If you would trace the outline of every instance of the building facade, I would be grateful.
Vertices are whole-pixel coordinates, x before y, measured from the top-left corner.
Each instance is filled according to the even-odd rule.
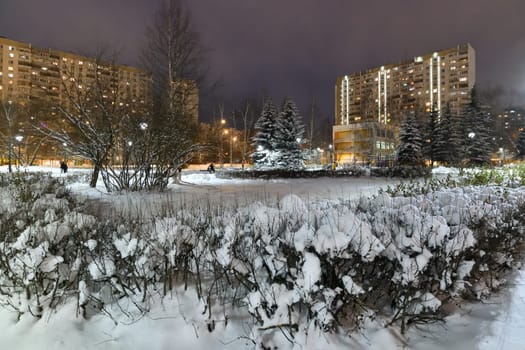
[[[43,99],[60,104],[68,103],[63,80],[74,78],[77,86],[89,86],[95,79],[97,74],[112,74],[119,84],[119,93],[122,99],[134,103],[138,106],[146,104],[151,92],[151,75],[146,71],[130,66],[102,63],[93,58],[52,49],[43,49],[35,47],[30,44],[0,37],[0,98],[4,101],[8,100],[29,101]]]
[[[428,115],[433,107],[439,114],[448,105],[452,113],[459,114],[470,101],[470,92],[475,83],[475,51],[468,43],[456,47],[415,57],[410,60],[385,65],[339,77],[335,87],[335,124],[333,129],[334,159],[340,163],[377,162],[394,157],[400,121],[409,113],[413,113],[422,118]]]
[[[38,145],[38,156],[35,163],[42,163],[42,159],[63,159],[68,150],[49,139],[42,141],[42,136],[29,125],[37,118],[44,124],[54,123],[63,118],[57,108],[74,111],[72,104],[76,97],[84,95],[88,101],[90,88],[92,96],[94,88],[104,85],[105,89],[100,95],[128,110],[130,115],[144,113],[150,100],[152,85],[151,74],[135,67],[103,62],[98,59],[52,49],[44,49],[35,47],[30,44],[0,37],[0,104],[17,105],[13,109],[13,122],[6,123],[5,117],[0,120],[0,127],[5,137],[2,157],[5,161],[6,153],[11,160],[13,154],[6,151],[16,146],[15,137],[19,140],[17,150],[23,149],[25,155],[36,151],[32,146]]]

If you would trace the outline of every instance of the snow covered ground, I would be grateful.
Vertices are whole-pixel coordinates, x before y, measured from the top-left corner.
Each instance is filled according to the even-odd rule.
[[[192,290],[185,291],[180,286],[169,297],[158,301],[147,315],[132,323],[114,309],[113,320],[102,313],[86,320],[76,317],[76,304],[70,303],[51,314],[47,312],[40,320],[26,315],[17,322],[13,313],[5,309],[0,309],[0,349],[235,349],[253,348],[253,344],[248,338],[253,326],[248,318],[242,315],[233,315],[229,322],[217,323],[213,332],[208,331],[204,305],[195,302],[197,298]],[[434,324],[418,328],[411,328],[406,336],[401,336],[393,327],[385,328],[371,322],[362,332],[350,335],[327,335],[313,330],[303,342],[305,349],[514,349],[524,349],[525,340],[525,272],[517,271],[504,291],[482,303],[465,304],[455,309],[445,324]],[[183,171],[181,184],[171,184],[168,192],[151,194],[135,193],[124,195],[106,194],[101,183],[96,189],[89,188],[86,183],[74,183],[69,186],[74,193],[106,202],[108,207],[130,215],[154,215],[166,205],[182,206],[189,202],[234,203],[246,206],[255,201],[274,203],[288,194],[296,194],[306,202],[325,200],[353,200],[375,194],[379,188],[394,184],[392,180],[368,177],[270,180],[234,180],[218,179],[215,175],[197,171]],[[30,169],[50,172],[59,177],[65,177],[89,171],[73,169],[66,175],[60,173],[60,169]],[[449,173],[450,169],[439,169],[435,172],[441,174]]]

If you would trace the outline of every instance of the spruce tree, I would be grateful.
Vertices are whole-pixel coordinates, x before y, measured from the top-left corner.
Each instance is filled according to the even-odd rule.
[[[257,120],[254,127],[255,129],[255,134],[252,140],[252,144],[254,147],[255,151],[252,155],[252,159],[256,168],[274,167],[275,145],[274,147],[275,139],[275,133],[278,114],[271,100],[268,100],[264,105],[261,114]]]
[[[447,165],[457,165],[461,159],[461,141],[462,143],[460,120],[456,115],[452,115],[450,105],[447,104],[440,118],[439,125],[435,138],[435,160]]]
[[[475,87],[471,92],[471,101],[464,111],[463,120],[465,124],[464,131],[465,153],[468,163],[476,165],[481,165],[490,164],[491,155],[493,147],[492,126],[493,122],[491,116],[485,109],[481,107]]]
[[[425,139],[423,150],[424,156],[430,160],[430,164],[433,165],[434,161],[441,161],[438,158],[438,142],[440,141],[441,127],[442,126],[439,117],[439,112],[433,107],[428,118],[428,122],[426,126]]]
[[[415,114],[408,114],[401,123],[399,135],[399,143],[396,158],[396,165],[418,166],[423,165],[421,132]]]
[[[277,121],[277,126],[275,132],[275,144],[276,158],[275,165],[280,168],[295,170],[304,168],[304,154],[301,148],[301,143],[304,133],[304,126],[295,103],[292,99],[288,98],[284,101],[281,112]]]
[[[516,144],[517,151],[517,155],[518,159],[525,159],[525,130],[523,130],[519,133]]]

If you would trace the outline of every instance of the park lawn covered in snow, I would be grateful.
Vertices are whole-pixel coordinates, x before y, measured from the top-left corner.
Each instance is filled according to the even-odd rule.
[[[405,335],[400,335],[398,326],[384,327],[389,319],[380,315],[363,319],[359,330],[347,334],[323,332],[312,323],[300,323],[292,345],[281,332],[270,333],[262,331],[286,321],[278,311],[301,298],[321,315],[326,307],[315,301],[322,273],[318,253],[335,255],[349,245],[365,261],[372,261],[380,256],[401,262],[393,277],[402,285],[412,283],[426,266],[435,248],[439,246],[453,258],[459,251],[476,244],[475,237],[464,227],[459,227],[456,239],[446,240],[451,226],[459,226],[465,217],[491,220],[496,224],[506,204],[525,199],[525,189],[502,190],[494,187],[484,187],[465,191],[456,189],[443,190],[434,196],[393,199],[385,193],[372,197],[379,187],[387,185],[388,181],[367,178],[351,179],[277,180],[224,180],[207,173],[187,172],[182,177],[183,183],[170,185],[171,195],[199,200],[212,196],[218,201],[236,201],[243,205],[225,216],[214,258],[219,264],[241,270],[246,267],[231,258],[235,229],[228,223],[241,221],[246,217],[252,217],[252,232],[259,231],[269,250],[277,249],[271,244],[275,239],[261,231],[284,217],[293,221],[287,236],[281,237],[299,252],[305,251],[296,288],[287,291],[274,284],[248,294],[245,300],[246,306],[226,311],[214,305],[211,326],[207,305],[199,299],[193,286],[186,290],[179,284],[162,299],[159,293],[151,293],[148,313],[142,313],[132,304],[138,302],[132,297],[122,298],[118,304],[106,306],[106,312],[91,310],[90,317],[83,319],[77,312],[77,299],[71,299],[54,310],[46,308],[39,319],[26,312],[17,322],[17,314],[6,308],[0,309],[0,349],[225,349],[254,348],[252,340],[277,345],[281,348],[334,349],[380,349],[403,348],[426,349],[521,349],[525,336],[519,328],[525,325],[524,313],[525,275],[519,270],[508,275],[509,282],[502,292],[477,303],[447,304],[446,323],[432,324],[409,328]],[[94,190],[81,183],[70,183],[69,189],[90,199],[101,199],[113,206],[128,205],[127,214],[132,207],[143,213],[146,206],[155,211],[150,204],[160,199],[173,198],[166,195],[150,194],[108,195],[101,188]],[[440,283],[454,293],[464,288],[462,279],[470,274],[473,262],[462,259],[455,273],[459,278],[444,274]],[[112,243],[122,259],[135,254],[137,243],[124,232]],[[329,293],[345,293],[356,298],[367,292],[348,275],[342,278],[345,291],[323,290],[324,298]],[[411,306],[415,313],[440,307],[442,302],[432,294],[426,294]],[[261,300],[275,298],[278,313],[265,317],[257,324],[248,313],[256,314],[263,306]],[[154,230],[159,241],[170,239],[169,223]],[[60,259],[49,259],[43,265],[45,272],[60,263]],[[104,277],[100,270],[95,267],[89,270],[93,279]],[[14,203],[4,196],[0,206],[5,210]],[[269,264],[277,275],[281,266],[277,259]],[[314,229],[306,224],[313,219],[320,224]],[[87,241],[87,249],[94,250],[97,242]],[[17,239],[18,250],[28,243],[22,239]],[[391,237],[378,237],[374,232],[388,232]],[[330,323],[330,313],[319,321]],[[488,292],[480,285],[476,290],[481,294]],[[520,262],[508,261],[516,269]],[[265,290],[272,291],[272,295],[264,295]],[[46,219],[52,224],[52,213]],[[247,202],[238,201],[241,195]],[[504,193],[508,200],[500,200]],[[423,228],[413,232],[412,227]],[[358,225],[359,231],[350,230]]]

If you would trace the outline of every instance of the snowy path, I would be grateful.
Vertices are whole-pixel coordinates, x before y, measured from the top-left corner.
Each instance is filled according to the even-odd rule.
[[[479,344],[479,349],[488,350],[517,350],[525,348],[525,270],[520,270],[514,281],[510,281],[506,291],[502,293],[503,300],[496,319],[492,322],[488,334],[482,338]]]

